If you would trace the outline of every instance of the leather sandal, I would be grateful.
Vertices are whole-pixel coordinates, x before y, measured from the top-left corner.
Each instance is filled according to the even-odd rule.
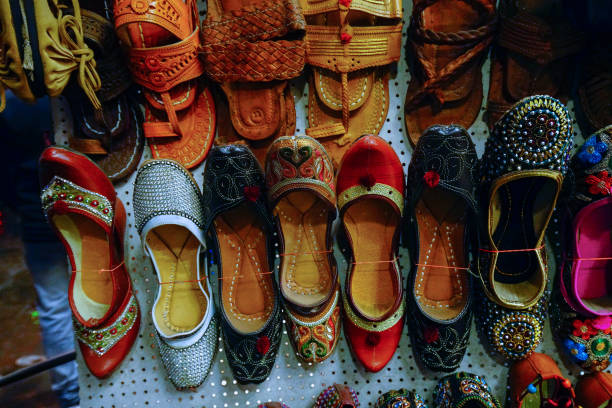
[[[42,154],[39,162],[40,180],[43,187],[41,194],[43,208],[48,220],[65,247],[72,271],[68,292],[69,303],[73,314],[74,329],[83,358],[91,373],[100,379],[109,376],[127,355],[137,337],[141,319],[137,300],[133,292],[131,280],[124,259],[124,238],[126,226],[126,215],[125,210],[110,181],[96,164],[83,155],[69,150],[50,146]]]
[[[337,168],[344,153],[357,138],[364,134],[378,134],[386,119],[389,103],[389,90],[390,64],[399,60],[401,51],[402,11],[401,1],[395,0],[373,3],[366,0],[299,0],[307,20],[306,34],[307,62],[313,67],[309,80],[308,127],[305,133],[323,143]]]
[[[287,317],[288,333],[297,354],[303,361],[313,363],[321,362],[331,355],[340,337],[340,319],[341,307],[339,279],[333,251],[332,224],[336,216],[336,200],[334,170],[331,160],[321,144],[308,136],[287,136],[274,140],[268,152],[266,162],[266,180],[268,200],[275,218],[279,240],[281,262],[279,280]]]
[[[245,145],[214,146],[206,163],[204,174],[204,196],[205,219],[204,229],[209,235],[209,246],[213,251],[216,272],[211,273],[212,282],[216,287],[215,293],[227,358],[236,380],[241,383],[260,383],[268,377],[273,367],[280,344],[282,332],[282,305],[273,271],[274,264],[272,235],[273,223],[268,210],[264,191],[265,185],[264,174],[255,156]]]
[[[83,7],[90,3],[93,10],[82,9],[82,16],[85,42],[94,52],[96,67],[101,79],[101,87],[96,93],[102,105],[102,110],[95,110],[88,104],[83,104],[80,90],[75,87],[68,88],[64,94],[67,98],[71,108],[75,131],[68,139],[70,148],[90,156],[107,175],[111,181],[115,182],[127,177],[136,169],[144,149],[144,140],[142,128],[143,117],[137,103],[128,91],[132,83],[129,71],[124,63],[112,23],[100,13],[104,13],[104,2],[82,2]]]
[[[414,355],[431,370],[452,372],[458,368],[468,346],[472,316],[473,291],[470,273],[470,256],[477,231],[477,203],[475,197],[477,155],[473,144],[466,130],[457,126],[445,126],[437,125],[428,128],[419,140],[413,153],[408,172],[408,199],[410,215],[407,225],[410,235],[410,259],[414,262],[408,278],[407,291],[412,318],[408,319]]]
[[[342,223],[340,241],[348,266],[343,299],[345,316],[343,320],[347,340],[356,359],[369,371],[376,372],[381,370],[391,359],[399,343],[403,329],[405,305],[401,272],[397,258],[401,219],[404,206],[404,179],[402,165],[395,151],[380,136],[366,135],[354,142],[344,156],[337,177],[338,206]]]
[[[141,0],[114,0],[114,22],[121,43],[127,48],[128,64],[134,81],[142,86],[146,102],[143,129],[154,158],[166,158],[176,160],[190,170],[205,159],[212,144],[215,132],[215,111],[212,96],[201,76],[204,72],[204,64],[199,60],[200,38],[198,10],[195,0],[161,0],[157,1]]]
[[[16,0],[2,0],[3,27],[10,27],[2,36],[4,43],[8,48],[2,56],[0,67],[7,64],[6,68],[0,70],[0,77],[4,77],[0,91],[1,95],[5,86],[13,90],[18,97],[30,102],[46,94],[52,97],[58,96],[63,92],[71,77],[72,72],[76,71],[76,80],[91,103],[94,109],[102,109],[95,92],[101,87],[101,81],[97,72],[92,50],[85,44],[83,36],[83,24],[78,0],[59,0],[23,2]],[[4,97],[0,95],[2,108]],[[13,59],[11,64],[6,58]],[[22,68],[17,67],[18,62]]]
[[[582,377],[578,382],[575,388],[576,399],[576,404],[584,408],[609,408],[612,403],[612,374],[604,372],[600,372]]]
[[[485,118],[490,128],[515,102],[525,97],[544,93],[567,103],[573,72],[573,66],[570,62],[570,57],[578,53],[584,46],[585,36],[568,21],[559,15],[563,12],[552,4],[562,4],[548,0],[529,1],[523,0],[518,1],[502,0],[500,6],[500,29],[492,55],[489,91],[487,107]]]
[[[494,0],[463,1],[447,0],[416,0],[414,5],[409,33],[410,49],[409,60],[414,68],[405,101],[405,120],[410,142],[415,145],[424,130],[435,124],[449,125],[456,124],[467,129],[473,124],[480,110],[483,94],[481,68],[493,39],[497,24]]]
[[[305,48],[302,40],[293,38],[300,36],[304,29],[305,23],[296,0],[252,0],[248,1],[226,0],[208,0],[207,16],[202,27],[204,42],[202,49],[207,75],[220,84],[217,101],[219,108],[219,124],[217,144],[241,142],[248,144],[263,167],[267,149],[271,142],[279,136],[295,133],[296,117],[294,103],[287,80],[299,76],[303,70],[305,59]]]
[[[550,407],[569,408],[575,408],[575,393],[570,381],[562,376],[558,366],[550,356],[540,353],[533,353],[527,358],[514,362],[510,369],[509,376],[509,408],[546,408]]]

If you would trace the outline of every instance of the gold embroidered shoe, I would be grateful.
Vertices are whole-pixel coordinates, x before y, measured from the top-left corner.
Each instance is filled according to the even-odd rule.
[[[333,351],[340,335],[340,296],[337,269],[332,247],[331,225],[336,215],[336,202],[334,172],[331,160],[321,144],[309,136],[286,136],[275,140],[268,151],[266,161],[266,180],[269,203],[276,221],[280,243],[281,263],[279,278],[281,292],[284,301],[289,335],[297,355],[306,362],[316,363],[325,360]]]
[[[85,156],[62,148],[50,147],[43,152],[39,162],[40,180],[43,187],[41,194],[43,209],[49,222],[64,245],[69,259],[72,271],[68,292],[69,303],[73,314],[75,332],[84,361],[93,375],[100,378],[108,377],[127,355],[137,337],[140,324],[140,312],[125,263],[123,253],[126,218],[125,210],[110,181],[96,165]]]

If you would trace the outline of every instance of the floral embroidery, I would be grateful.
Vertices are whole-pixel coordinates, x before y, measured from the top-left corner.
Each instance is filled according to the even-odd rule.
[[[574,342],[574,341],[568,338],[564,340],[563,344],[568,354],[578,361],[583,362],[588,359],[588,355],[586,352],[586,346],[583,344]]]
[[[121,314],[115,321],[104,327],[97,329],[91,329],[84,326],[74,319],[75,332],[78,340],[87,346],[100,356],[104,354],[116,344],[132,327],[138,316],[138,304],[134,295],[132,295],[130,301]]]
[[[440,336],[439,331],[437,327],[430,326],[425,328],[423,333],[424,337],[426,343],[430,344],[435,342],[438,341]]]
[[[591,324],[591,320],[588,319],[583,322],[577,319],[572,322],[574,329],[572,333],[575,336],[580,337],[585,340],[588,340],[590,336],[596,334],[597,330],[594,329]]]
[[[608,147],[606,143],[602,141],[598,141],[597,135],[593,135],[588,138],[582,146],[576,156],[584,166],[591,166],[599,163],[602,159],[605,154],[608,150]]]
[[[607,368],[612,357],[612,340],[610,336],[612,319],[608,316],[604,316],[594,319],[585,319],[584,321],[577,319],[572,320],[571,328],[572,327],[567,337],[563,339],[562,346],[568,355],[577,363],[590,370],[599,371]]]
[[[592,320],[592,326],[596,329],[602,331],[607,334],[611,334],[612,324],[612,317],[610,316],[600,316]]]
[[[428,408],[419,394],[411,392],[402,388],[403,389],[389,391],[379,397],[375,403],[374,408]]]
[[[268,337],[267,336],[263,336],[259,338],[258,338],[256,342],[256,348],[258,353],[263,356],[264,355],[269,351],[270,347],[270,341]]]
[[[440,179],[440,176],[436,171],[430,170],[424,174],[423,178],[425,182],[425,183],[428,187],[432,188],[436,187],[439,183]]]
[[[353,0],[339,0],[339,4],[345,7],[349,7],[352,1]]]
[[[612,179],[606,170],[600,172],[595,175],[590,175],[586,177],[585,181],[588,186],[589,184],[588,191],[589,193],[595,195],[610,195],[611,193]]]
[[[253,202],[257,201],[260,195],[260,187],[256,185],[254,186],[245,186],[244,189],[244,195],[246,199],[252,202]]]
[[[340,39],[342,44],[347,44],[351,41],[352,37],[353,36],[347,33],[341,33],[340,35]]]

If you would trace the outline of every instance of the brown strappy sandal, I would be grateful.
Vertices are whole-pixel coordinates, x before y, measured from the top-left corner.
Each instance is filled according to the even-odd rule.
[[[409,37],[411,53],[409,57],[414,72],[406,95],[405,106],[405,120],[410,142],[415,146],[423,131],[435,124],[449,125],[456,124],[468,129],[477,118],[482,102],[482,89],[481,68],[494,35],[497,21],[494,0],[415,0]]]

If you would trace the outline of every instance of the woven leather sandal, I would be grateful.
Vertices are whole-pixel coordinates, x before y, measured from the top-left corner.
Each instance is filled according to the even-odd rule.
[[[584,44],[584,35],[575,28],[563,17],[553,17],[554,13],[561,14],[560,10],[553,9],[550,0],[512,1],[507,0],[500,3],[500,28],[496,46],[492,55],[488,103],[485,118],[490,128],[516,102],[522,98],[538,94],[546,94],[567,103],[572,73],[573,65],[568,63],[571,56],[579,52]],[[512,3],[520,3],[514,7]]]
[[[497,23],[494,0],[461,1],[449,0],[416,0],[414,6],[409,36],[410,46],[409,59],[414,69],[405,100],[405,120],[410,142],[415,146],[423,131],[434,124],[457,124],[467,129],[473,124],[480,110],[483,95],[481,73],[481,68],[492,40]]]
[[[188,168],[193,168],[205,159],[214,139],[215,123],[215,111],[212,96],[205,84],[199,77],[204,73],[204,65],[197,56],[200,47],[199,18],[195,0],[161,0],[153,2],[146,0],[115,0],[114,9],[115,26],[120,40],[128,50],[128,64],[134,81],[143,87],[146,102],[143,128],[154,158],[166,158],[176,160]]]
[[[389,102],[388,80],[390,70],[388,64],[399,60],[401,48],[402,12],[401,0],[394,0],[373,3],[366,0],[299,0],[308,23],[306,30],[307,63],[313,66],[309,81],[308,135],[319,140],[325,147],[337,168],[345,150],[362,134],[378,134],[386,118]]]
[[[296,0],[253,0],[246,2],[234,0],[209,0],[207,14],[202,29],[204,41],[202,51],[207,73],[213,80],[220,83],[220,91],[217,100],[219,107],[219,126],[217,143],[222,144],[238,142],[247,143],[263,166],[268,145],[277,137],[294,133],[296,118],[294,103],[287,80],[299,76],[303,69],[305,61],[305,48],[302,40],[293,38],[303,32],[305,23]]]
[[[101,15],[104,11],[104,1],[83,3],[83,7],[91,7],[92,11],[83,9],[82,14],[85,41],[94,52],[97,70],[101,78],[101,87],[97,95],[102,104],[102,111],[97,111],[82,102],[81,93],[76,90],[71,90],[64,93],[70,104],[75,126],[75,133],[68,139],[71,148],[90,156],[113,182],[120,180],[130,175],[136,168],[140,160],[144,146],[142,127],[142,114],[136,103],[126,92],[132,84],[129,71],[123,62],[113,25],[109,20]]]

